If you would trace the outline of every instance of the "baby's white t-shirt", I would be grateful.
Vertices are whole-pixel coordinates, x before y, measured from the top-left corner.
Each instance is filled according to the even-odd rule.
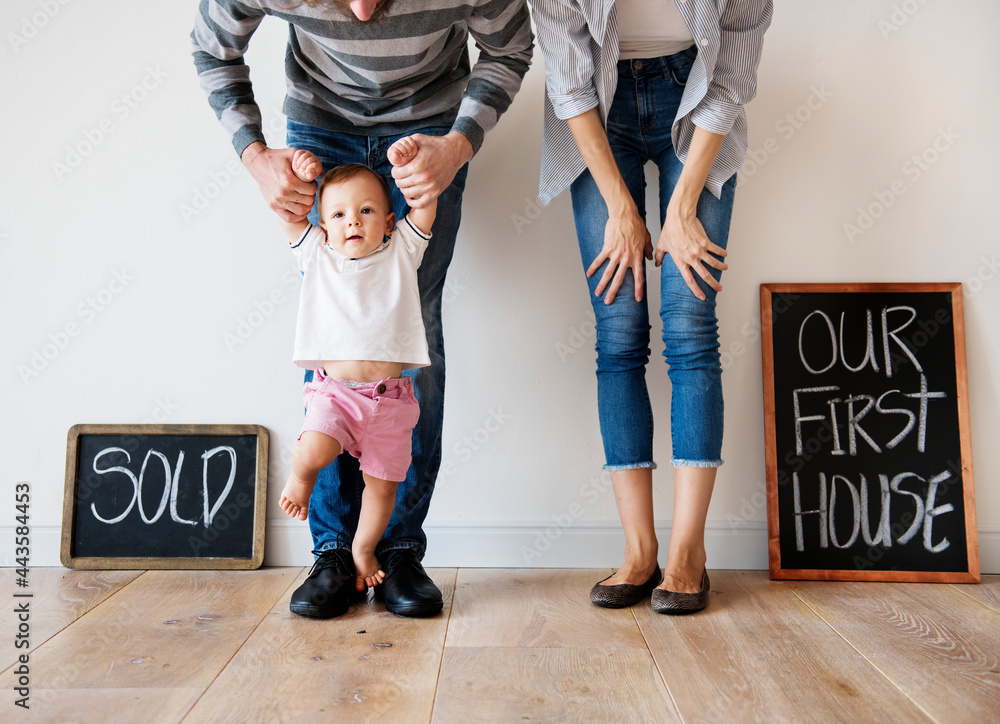
[[[311,224],[291,248],[303,273],[293,359],[297,366],[314,369],[322,366],[324,360],[361,360],[399,362],[407,369],[426,366],[430,363],[420,304],[417,271],[430,238],[404,217],[384,245],[364,256],[356,259],[345,256],[327,244],[325,231]]]

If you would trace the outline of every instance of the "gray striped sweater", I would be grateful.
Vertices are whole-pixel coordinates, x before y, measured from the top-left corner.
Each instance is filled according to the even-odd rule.
[[[252,35],[267,14],[289,22],[289,36],[285,61],[287,92],[283,112],[296,121],[332,131],[377,136],[404,134],[429,126],[446,126],[465,134],[477,152],[486,134],[510,104],[530,63],[533,39],[525,0],[398,0],[383,19],[358,23],[347,7],[336,2],[314,8],[288,0],[202,0],[192,36],[194,59],[200,82],[239,155],[252,142],[264,141],[260,109],[256,104],[244,55]],[[471,67],[467,40],[471,34],[481,54]]]

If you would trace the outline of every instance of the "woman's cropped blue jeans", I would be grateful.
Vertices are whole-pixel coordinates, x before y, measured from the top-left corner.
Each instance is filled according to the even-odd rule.
[[[694,297],[669,255],[664,257],[660,269],[661,289],[660,310],[663,326],[664,353],[672,388],[671,411],[672,465],[676,467],[717,467],[722,464],[723,406],[715,292],[694,275],[706,296],[705,302]],[[657,467],[653,460],[653,416],[645,378],[650,336],[649,314],[645,288],[642,302],[635,302],[635,279],[630,270],[611,305],[594,294],[604,268],[588,279],[596,319],[597,381],[600,424],[608,470]],[[662,226],[671,195],[683,167],[674,150],[670,132],[696,51],[692,48],[668,57],[619,61],[617,88],[607,123],[608,138],[619,169],[641,216],[645,218],[645,163],[654,161],[659,171],[659,217]],[[608,210],[592,176],[586,170],[571,186],[574,215],[585,270],[603,249]],[[735,175],[726,182],[719,200],[706,189],[701,192],[696,214],[710,240],[724,249],[727,245],[736,181]],[[722,273],[708,268],[717,279]]]

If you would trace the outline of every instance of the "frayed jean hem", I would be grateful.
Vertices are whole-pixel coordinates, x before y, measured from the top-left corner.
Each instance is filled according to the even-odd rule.
[[[604,465],[602,469],[610,472],[635,469],[655,469],[659,466],[654,462],[643,462],[643,463],[616,465]]]
[[[725,462],[721,459],[713,460],[699,460],[671,459],[671,466],[675,468],[683,467],[702,468],[718,468]]]

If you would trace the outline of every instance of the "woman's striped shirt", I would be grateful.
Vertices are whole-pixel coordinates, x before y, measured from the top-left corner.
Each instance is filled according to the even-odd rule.
[[[756,73],[761,54],[763,36],[770,23],[773,10],[772,0],[674,0],[697,45],[698,55],[688,79],[672,130],[674,147],[679,158],[684,161],[696,126],[726,136],[705,186],[718,197],[723,184],[737,171],[744,159],[747,147],[747,125],[743,106],[756,94]],[[567,188],[586,167],[565,120],[597,107],[605,123],[617,84],[618,41],[613,0],[532,0],[531,7],[546,65],[545,123],[539,196],[545,204]]]

